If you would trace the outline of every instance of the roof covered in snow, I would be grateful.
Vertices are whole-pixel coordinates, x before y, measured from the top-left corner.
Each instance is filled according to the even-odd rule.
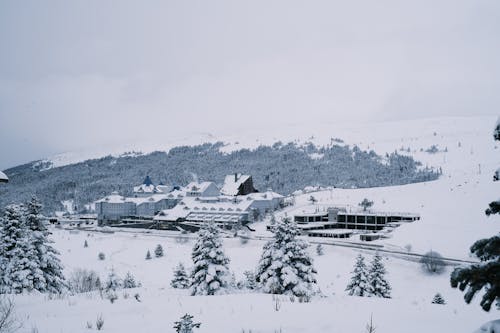
[[[185,188],[186,192],[194,192],[201,193],[205,192],[210,185],[215,183],[206,181],[207,182],[202,182],[200,183],[196,182],[192,182],[188,184]]]
[[[241,185],[247,181],[250,177],[250,175],[243,175],[238,173],[233,175],[228,175],[225,177],[224,184],[221,190],[221,194],[222,193],[225,195],[229,195],[233,196],[238,195],[239,189]]]
[[[0,182],[8,182],[8,178],[1,170],[0,173]]]

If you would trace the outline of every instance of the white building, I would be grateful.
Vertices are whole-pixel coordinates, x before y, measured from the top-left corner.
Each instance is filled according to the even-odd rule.
[[[4,182],[4,183],[8,182],[9,179],[8,178],[6,174],[1,171],[0,172],[0,183]]]
[[[200,182],[202,183],[194,182],[190,182],[184,189],[186,196],[191,197],[215,197],[220,195],[220,192],[215,183],[211,182]]]

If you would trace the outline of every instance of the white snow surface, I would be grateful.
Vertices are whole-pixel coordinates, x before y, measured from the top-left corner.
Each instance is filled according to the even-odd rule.
[[[288,297],[280,297],[247,291],[232,291],[228,295],[208,296],[189,296],[189,290],[173,289],[170,285],[174,267],[183,261],[188,272],[192,266],[191,255],[194,240],[184,243],[176,241],[176,232],[119,231],[107,233],[53,229],[54,246],[60,251],[66,275],[78,268],[95,269],[103,281],[113,268],[121,279],[129,271],[142,283],[142,287],[116,292],[119,298],[113,303],[96,293],[52,298],[38,294],[13,296],[17,316],[24,325],[19,332],[28,333],[35,327],[41,332],[89,332],[85,323],[94,322],[100,314],[104,319],[104,332],[149,332],[172,331],[173,323],[186,313],[194,315],[194,321],[202,323],[198,333],[218,332],[289,333],[348,332],[363,332],[371,316],[378,332],[390,333],[453,332],[485,332],[498,323],[498,310],[484,312],[479,305],[481,295],[477,295],[470,305],[465,304],[462,291],[450,288],[449,278],[452,267],[447,267],[444,275],[427,275],[417,263],[391,256],[384,259],[387,279],[392,287],[390,299],[349,296],[345,292],[357,254],[362,253],[370,263],[372,252],[323,244],[324,255],[317,256],[312,245],[309,250],[314,259],[318,283],[323,296],[314,297],[310,303],[291,302]],[[355,208],[364,197],[374,201],[373,210],[420,213],[421,221],[404,224],[394,230],[391,238],[372,242],[388,249],[402,250],[410,243],[412,252],[423,253],[432,249],[447,257],[469,259],[469,247],[475,240],[499,233],[499,216],[485,217],[484,210],[489,202],[498,198],[499,182],[492,182],[493,173],[500,165],[499,147],[491,137],[496,118],[467,118],[446,118],[374,124],[357,124],[353,127],[319,123],[314,129],[314,142],[328,144],[332,138],[340,138],[363,149],[373,149],[378,153],[390,152],[401,147],[410,148],[410,153],[426,165],[443,168],[443,175],[439,180],[425,183],[367,189],[324,189],[296,195],[295,205],[277,214],[277,218],[291,213],[293,209],[325,209],[333,204]],[[252,239],[244,245],[236,238],[225,238],[223,246],[237,281],[243,279],[243,271],[256,269],[265,240]],[[274,131],[246,131],[247,142],[240,136],[226,136],[225,142],[233,142],[224,147],[224,151],[297,138],[303,129],[289,125]],[[143,260],[147,250],[153,251],[157,244],[162,244],[165,253],[164,257]],[[250,236],[270,234],[265,229],[266,223],[252,224],[257,231]],[[430,154],[423,151],[434,144],[449,151]],[[431,304],[433,297],[439,291],[447,305]],[[97,260],[97,254],[102,251],[107,256],[104,261]],[[308,200],[311,194],[318,200],[313,207]],[[140,293],[140,303],[132,296]],[[90,247],[82,247],[86,239]],[[132,297],[124,298],[125,291]]]

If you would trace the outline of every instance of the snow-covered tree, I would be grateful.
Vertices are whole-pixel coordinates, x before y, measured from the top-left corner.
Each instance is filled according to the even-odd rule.
[[[177,333],[192,333],[194,328],[199,328],[201,325],[201,323],[197,323],[193,322],[193,316],[189,315],[190,314],[185,314],[185,315],[181,317],[180,321],[176,321],[173,328],[175,329]]]
[[[150,252],[148,249],[145,259],[148,260],[152,259],[152,257]]]
[[[349,295],[360,296],[369,296],[370,291],[370,287],[368,281],[368,277],[367,268],[365,262],[365,258],[360,254],[356,257],[356,262],[353,270],[351,279],[346,289]]]
[[[248,270],[244,272],[245,279],[243,287],[247,288],[248,289],[253,290],[257,289],[257,285],[255,273],[251,271]]]
[[[0,273],[1,275],[0,288],[1,293],[20,293],[33,290],[35,287],[40,288],[44,288],[46,284],[37,255],[36,250],[23,217],[23,207],[16,205],[10,205],[5,208],[3,220],[1,226],[0,238],[2,241],[0,244]]]
[[[316,252],[318,256],[320,256],[324,254],[324,250],[322,244],[318,244],[316,247]]]
[[[368,272],[369,290],[369,296],[388,298],[391,298],[390,294],[391,288],[388,282],[385,277],[386,271],[382,260],[383,260],[382,256],[377,252],[374,257],[372,261]]]
[[[444,299],[440,293],[437,293],[434,297],[432,301],[433,304],[438,304],[442,305],[446,304],[445,300]]]
[[[189,288],[190,284],[189,278],[185,269],[184,264],[180,263],[175,267],[174,272],[174,276],[170,284],[173,288],[180,289],[185,289]]]
[[[363,208],[364,211],[366,211],[368,207],[369,208],[373,206],[374,202],[369,200],[366,198],[364,198],[359,204],[359,206]]]
[[[141,284],[137,282],[134,277],[130,272],[127,272],[127,273],[124,278],[122,284],[124,289],[135,288],[137,287]]]
[[[297,296],[306,300],[317,292],[316,279],[316,271],[313,266],[313,262],[307,251],[308,243],[297,238],[300,233],[295,223],[288,219],[284,219],[273,227],[274,239],[265,244],[262,255],[256,271],[256,280],[264,292],[274,294],[285,294]]]
[[[86,239],[84,242],[84,248],[87,248],[88,247],[88,243]]]
[[[191,295],[212,295],[222,293],[230,284],[231,277],[228,268],[229,258],[224,254],[218,228],[213,223],[209,223],[201,229],[200,229],[197,240],[193,248],[191,257],[194,265],[191,274]]]
[[[480,305],[486,311],[490,311],[492,303],[496,303],[496,307],[500,310],[500,235],[498,234],[490,238],[478,240],[470,247],[470,252],[480,259],[481,263],[471,265],[467,267],[463,267],[457,268],[452,272],[450,281],[453,288],[457,287],[462,291],[466,291],[464,297],[466,303],[470,303],[477,292],[484,289],[484,293]],[[487,216],[500,213],[500,199],[489,204],[489,208],[485,211]],[[498,118],[493,134],[495,141],[500,141],[500,118]]]
[[[105,284],[105,290],[109,292],[110,291],[116,291],[116,290],[121,288],[122,286],[123,285],[121,280],[117,275],[114,270],[115,269],[112,269],[108,276],[108,277]]]
[[[29,234],[32,244],[35,248],[40,267],[43,273],[44,280],[34,281],[34,288],[42,292],[60,293],[68,288],[63,273],[63,267],[59,258],[59,253],[51,244],[55,243],[49,239],[50,233],[44,220],[42,220],[40,214],[42,206],[36,197],[33,196],[29,202],[25,206],[24,212],[26,225],[29,229]]]
[[[155,257],[160,258],[158,257],[163,257],[164,253],[163,248],[159,243],[156,247],[154,253],[155,251]]]

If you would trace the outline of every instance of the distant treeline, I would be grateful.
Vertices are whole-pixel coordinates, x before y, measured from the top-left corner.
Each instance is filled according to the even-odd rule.
[[[185,185],[197,177],[200,181],[209,180],[221,185],[225,175],[237,172],[253,175],[255,187],[262,191],[270,189],[285,195],[308,186],[333,186],[341,188],[362,188],[404,184],[434,180],[439,177],[439,173],[433,169],[421,168],[421,163],[408,156],[402,155],[395,152],[382,157],[371,151],[362,151],[356,146],[331,145],[324,147],[318,147],[312,144],[302,145],[291,143],[285,144],[278,142],[271,146],[261,146],[255,149],[242,149],[227,154],[220,151],[223,143],[208,143],[196,146],[182,146],[171,149],[168,153],[162,152],[154,152],[146,155],[114,157],[110,156],[42,171],[39,166],[47,167],[46,163],[34,162],[15,167],[5,171],[10,178],[10,183],[0,186],[0,208],[9,203],[27,201],[33,193],[43,202],[46,213],[64,209],[60,201],[73,199],[79,211],[86,205],[116,190],[125,195],[131,194],[132,187],[141,183],[145,176],[149,175],[155,184]]]

